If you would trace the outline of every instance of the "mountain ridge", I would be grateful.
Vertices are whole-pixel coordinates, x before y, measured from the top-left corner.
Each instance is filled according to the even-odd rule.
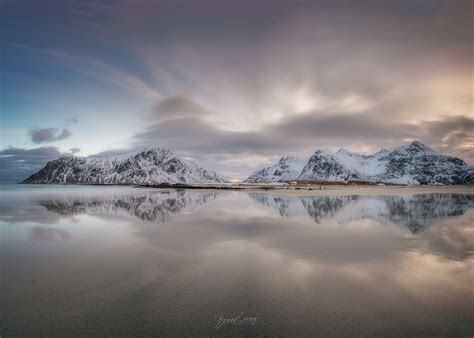
[[[318,150],[306,161],[290,156],[281,157],[276,164],[255,171],[243,182],[248,183],[265,183],[300,180],[311,181],[364,181],[376,183],[388,183],[418,185],[439,185],[474,184],[474,167],[455,157],[439,153],[418,141],[395,148],[391,151],[384,149],[370,155],[365,155],[351,152],[345,149],[340,149],[335,153]],[[193,161],[179,157],[169,150],[157,145],[151,145],[136,151],[121,155],[106,157],[77,157],[69,154],[48,162],[44,167],[21,182],[26,183],[77,184],[95,184],[99,185],[114,184],[130,185],[197,184],[228,183],[227,179],[212,171],[202,168]]]
[[[448,155],[441,154],[429,147],[418,141],[414,141],[409,144],[398,147],[391,151],[383,149],[369,156],[351,152],[345,149],[340,149],[334,154],[318,149],[308,160],[300,173],[289,177],[288,181],[295,180],[340,181],[355,180],[382,183],[411,184],[416,185],[422,184],[433,185],[474,184],[474,166],[468,165],[461,159]],[[268,171],[261,169],[252,173],[244,182],[274,182],[279,180]]]
[[[269,182],[273,182],[285,180],[290,180],[302,170],[305,164],[303,161],[293,156],[288,155],[281,158],[275,165],[263,168],[252,173],[244,182],[266,182],[259,179],[266,177],[271,177]]]
[[[180,183],[189,184],[212,183],[224,183],[228,180],[212,171],[201,168],[193,161],[181,158],[169,150],[156,145],[152,145],[136,151],[121,155],[108,157],[87,157],[63,156],[55,160],[49,161],[44,167],[21,182],[22,183],[82,184],[137,184],[141,185],[166,183],[173,184]]]

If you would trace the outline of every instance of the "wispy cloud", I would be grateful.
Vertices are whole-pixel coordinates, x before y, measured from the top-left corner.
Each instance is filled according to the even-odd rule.
[[[12,47],[20,49],[26,52],[38,53],[48,57],[56,59],[59,62],[63,63],[65,67],[112,85],[120,87],[133,92],[137,95],[143,97],[147,97],[154,100],[158,99],[162,96],[157,90],[147,83],[141,78],[114,65],[103,61],[95,57],[80,55],[65,51],[56,49],[48,49],[38,48],[24,44],[13,43],[9,43]]]

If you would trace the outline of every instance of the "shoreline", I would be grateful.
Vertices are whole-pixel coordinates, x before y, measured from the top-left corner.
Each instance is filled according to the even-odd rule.
[[[334,186],[332,187],[319,190],[299,189],[278,189],[270,190],[269,192],[284,196],[319,196],[342,195],[406,195],[429,194],[463,194],[474,195],[474,186],[369,186]],[[256,192],[261,192],[261,190],[252,190]],[[252,191],[250,188],[248,191]]]
[[[168,190],[172,189],[187,190],[214,191],[236,191],[262,193],[266,192],[285,196],[315,196],[338,195],[402,195],[425,194],[441,193],[456,194],[465,194],[474,195],[474,185],[430,186],[426,185],[420,186],[408,185],[344,184],[321,184],[283,184],[279,183],[273,184],[255,184],[241,183],[196,185],[178,184],[142,185],[116,184],[59,184],[39,183],[29,184],[21,183],[21,185],[59,186],[68,187],[86,186],[93,187],[124,187],[140,189],[147,189]]]
[[[253,192],[271,192],[279,195],[294,196],[313,196],[336,195],[393,195],[443,193],[474,194],[474,185],[468,185],[431,186],[427,185],[420,186],[410,185],[402,185],[392,184],[388,185],[370,184],[359,184],[351,182],[347,183],[331,182],[318,183],[312,184],[306,182],[302,184],[285,184],[277,183],[275,184],[241,183],[218,185],[187,185],[181,184],[149,185],[135,185],[138,188],[173,189],[206,190],[210,191],[215,190],[240,191]]]

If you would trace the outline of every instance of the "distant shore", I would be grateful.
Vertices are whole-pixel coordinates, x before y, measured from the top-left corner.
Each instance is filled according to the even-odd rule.
[[[354,181],[294,181],[290,182],[254,183],[244,183],[240,182],[230,183],[190,184],[181,184],[183,183],[171,184],[167,183],[151,185],[123,184],[58,184],[65,186],[87,186],[110,187],[128,187],[152,189],[176,189],[199,190],[240,191],[259,192],[266,191],[286,195],[312,196],[331,195],[381,195],[447,193],[474,194],[474,185],[408,185]],[[46,183],[19,183],[27,185],[57,185]]]
[[[313,196],[324,195],[368,195],[405,194],[445,193],[474,194],[474,185],[466,186],[454,185],[448,186],[408,185],[364,183],[360,184],[353,182],[299,182],[294,184],[278,183],[238,183],[197,185],[175,184],[147,185],[137,185],[134,187],[165,189],[183,189],[206,190],[256,191],[269,191],[280,194],[287,195]]]

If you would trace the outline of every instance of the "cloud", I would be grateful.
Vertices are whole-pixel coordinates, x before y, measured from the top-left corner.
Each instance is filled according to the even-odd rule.
[[[474,164],[474,118],[470,118],[466,116],[455,116],[451,117],[447,117],[441,120],[426,122],[420,125],[420,131],[422,138],[427,140],[434,147],[439,150],[461,158],[470,164]]]
[[[138,147],[155,144],[198,157],[206,156],[206,154],[221,154],[226,153],[230,154],[251,153],[270,153],[282,149],[281,146],[286,145],[283,149],[288,149],[292,142],[288,140],[285,142],[279,141],[277,136],[272,135],[259,132],[239,132],[222,130],[209,123],[195,117],[186,117],[166,121],[154,124],[132,137],[134,146]]]
[[[0,151],[0,179],[4,182],[17,182],[25,178],[45,165],[49,161],[57,158],[62,155],[58,148],[54,147],[43,147],[30,149],[15,148],[11,147]]]
[[[79,53],[71,53],[67,51],[63,51],[54,49],[48,49],[33,47],[29,45],[14,43],[8,43],[10,46],[28,53],[38,54],[50,58],[55,59],[58,65],[62,64],[70,70],[74,71],[87,77],[91,77],[108,85],[113,87],[118,86],[126,90],[135,92],[141,97],[146,97],[156,99],[162,97],[154,87],[150,85],[141,77],[121,68],[115,66],[113,62],[107,63],[100,59]]]
[[[209,113],[205,108],[188,97],[183,95],[176,95],[163,100],[158,103],[152,110],[153,117],[157,120],[165,120],[178,118],[185,117],[190,117],[195,116],[202,117]]]
[[[64,128],[59,135],[56,136],[56,140],[62,140],[67,138],[73,134],[69,131],[70,130]]]
[[[61,154],[63,155],[67,155],[72,156],[77,153],[81,152],[81,149],[79,148],[73,147],[75,148],[70,148],[68,152],[65,152]]]
[[[152,144],[162,145],[176,150],[192,152],[199,156],[204,156],[208,154],[230,154],[249,153],[265,155],[283,153],[283,151],[297,152],[302,149],[311,149],[315,151],[318,147],[332,145],[342,147],[356,143],[369,144],[374,151],[383,146],[394,147],[404,143],[406,139],[420,139],[429,144],[443,144],[443,139],[448,140],[451,135],[459,135],[459,133],[472,133],[474,129],[474,120],[466,117],[448,117],[439,121],[424,121],[416,124],[412,123],[393,123],[389,124],[368,114],[347,114],[323,115],[308,114],[302,116],[285,119],[254,132],[238,132],[222,130],[198,118],[192,117],[174,119],[154,124],[143,131],[133,136],[134,146],[144,146]]]
[[[30,129],[28,133],[31,139],[31,141],[37,144],[48,143],[56,141],[65,139],[72,135],[71,131],[65,128],[64,127],[60,133],[56,128],[40,128],[37,127]]]
[[[95,158],[100,158],[116,156],[124,154],[135,149],[125,148],[123,149],[118,149],[108,150],[93,154],[88,157]]]
[[[65,121],[67,123],[78,123],[79,121],[79,119],[77,118],[66,118]]]
[[[256,5],[246,1],[229,3],[208,1],[196,6],[193,2],[178,5],[168,2],[120,2],[105,8],[77,3],[53,8],[36,7],[34,11],[72,20],[50,20],[38,38],[31,41],[31,31],[18,29],[42,24],[25,15],[24,4],[12,12],[9,28],[15,32],[8,43],[13,47],[6,60],[15,79],[25,75],[44,83],[44,78],[35,78],[46,64],[55,75],[71,74],[52,84],[47,93],[58,93],[67,86],[73,94],[68,99],[93,91],[101,99],[87,100],[94,106],[87,109],[99,113],[97,120],[103,120],[119,133],[96,132],[96,144],[116,144],[121,135],[130,136],[130,149],[108,151],[94,156],[112,155],[151,143],[162,145],[219,171],[245,176],[253,169],[286,154],[307,157],[317,148],[332,150],[342,147],[365,153],[373,152],[382,147],[390,148],[417,139],[443,152],[474,162],[472,118],[472,1],[441,2],[435,1],[362,1],[356,5],[347,2],[309,1],[299,3],[263,0]],[[35,137],[36,143],[45,143],[68,135],[50,127]],[[30,87],[9,80],[10,92],[29,93]],[[35,41],[50,41],[54,31],[56,44],[40,47]],[[28,74],[15,74],[22,63],[29,64]],[[76,36],[73,44],[62,44],[72,36]],[[88,48],[105,44],[110,48]],[[142,132],[134,132],[144,124]],[[74,118],[64,121],[75,124]],[[48,97],[47,102],[58,102]]]

